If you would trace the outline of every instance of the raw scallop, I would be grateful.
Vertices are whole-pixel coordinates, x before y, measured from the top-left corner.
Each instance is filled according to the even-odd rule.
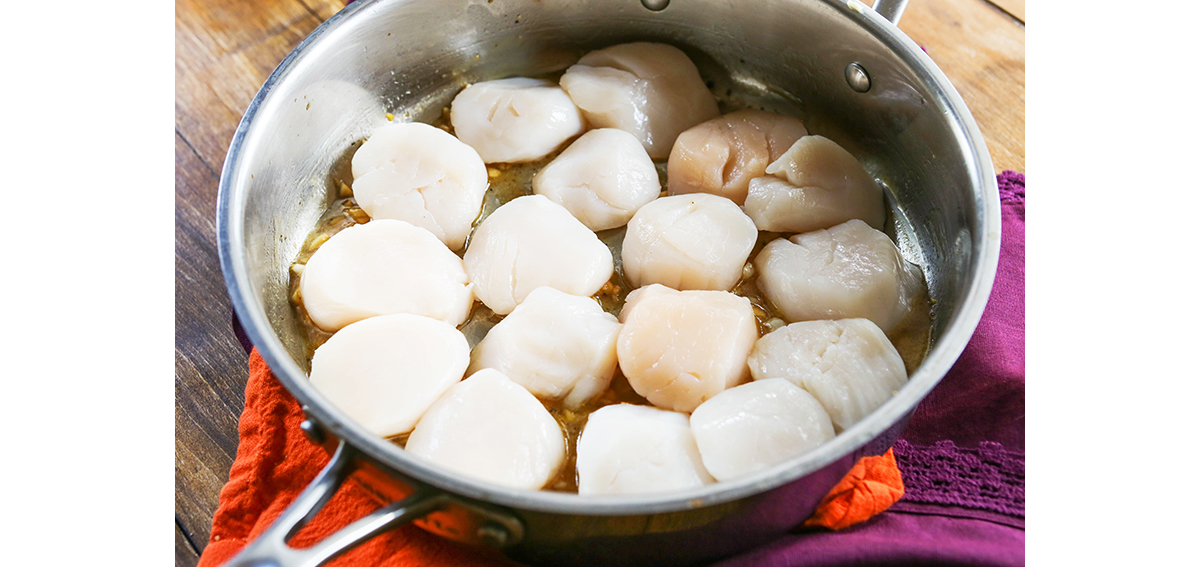
[[[537,287],[549,286],[573,295],[588,296],[597,292],[612,276],[613,260],[609,248],[589,229],[577,220],[564,208],[539,195],[518,197],[500,207],[479,224],[464,255],[464,266],[479,299],[497,314],[507,314]]]
[[[327,331],[335,331],[353,322],[377,315],[408,313],[426,316],[457,326],[465,320],[474,301],[473,286],[468,282],[462,261],[430,232],[399,220],[382,219],[346,228],[330,238],[311,256],[302,273],[300,283],[301,300],[309,316],[317,326]]]
[[[343,327],[314,352],[310,377],[311,384],[342,411],[375,434],[385,437],[410,432],[421,416],[445,391],[461,380],[469,362],[469,347],[465,336],[451,325],[444,322],[412,314],[396,314],[369,318]]]
[[[834,430],[829,415],[813,395],[784,379],[767,379],[744,384],[722,392],[697,407],[690,417],[690,424],[705,467],[714,478],[723,481],[764,469],[802,454],[834,437]]]
[[[356,203],[373,219],[391,219],[402,220],[430,231],[453,251],[461,248],[482,208],[483,197],[488,185],[487,168],[475,150],[441,129],[423,123],[394,123],[378,129],[355,153],[351,161],[354,180],[352,186]]]
[[[450,119],[458,138],[475,149],[486,163],[532,161],[548,155],[569,139],[583,132],[586,127],[582,114],[565,92],[553,82],[528,78],[510,78],[473,84],[458,94],[451,104]]]
[[[757,342],[749,358],[750,371],[756,380],[767,381],[783,377],[814,395],[828,413],[838,431],[846,429],[867,415],[888,399],[906,383],[907,377],[902,358],[881,329],[868,319],[853,319],[810,321],[790,324],[765,336]]]
[[[904,260],[899,250],[886,235],[856,218],[828,229],[795,235],[788,239],[780,238],[768,243],[752,262],[759,275],[757,285],[787,322],[861,317],[869,319],[885,331],[891,330],[908,312],[922,285],[922,274],[918,268]]]
[[[751,180],[744,208],[759,230],[777,232],[807,232],[830,227],[851,219],[860,219],[876,229],[882,229],[885,221],[885,202],[881,188],[852,155],[836,143],[824,137],[814,135],[802,137],[764,171],[770,175]]]
[[[579,495],[656,493],[697,488],[715,481],[704,467],[685,414],[629,404],[620,404],[602,407],[591,414],[579,439],[577,453]]]
[[[758,233],[753,223],[736,204],[724,197],[699,193],[688,195],[662,197],[641,208],[629,222],[622,249],[622,260],[626,276],[635,287],[657,283],[681,290],[730,290],[741,277],[747,260],[756,242]]]
[[[659,178],[655,165],[637,139],[626,131],[610,128],[603,128],[587,132],[569,146],[534,177],[532,183],[534,193],[542,195],[563,206],[592,231],[597,231],[624,226],[639,208],[657,198],[660,192]]]
[[[566,457],[565,440],[559,424],[534,396],[496,370],[484,369],[453,386],[431,406],[417,424],[406,444],[406,450],[467,476],[514,488],[539,489],[557,474]]]
[[[748,299],[723,291],[677,291],[658,284],[631,291],[620,314],[620,321],[624,324],[618,336],[617,351],[620,368],[634,390],[657,407],[689,413],[703,402],[724,390],[740,383],[748,376],[747,357],[759,335],[752,307]]]
[[[660,159],[668,157],[677,136],[689,128],[718,115],[716,100],[708,90],[695,65],[682,51],[670,45],[640,42],[617,45],[588,53],[566,71],[559,82],[593,127],[622,129],[636,136],[646,149],[651,158]]]
[[[550,287],[540,287],[531,292],[522,303],[489,331],[473,350],[469,373],[485,368],[495,368],[543,400],[563,400],[566,407],[575,408],[602,393],[608,386],[616,367],[616,339],[621,326],[613,315],[606,313],[595,299],[567,294]]]
[[[669,194],[706,193],[727,197],[739,205],[744,204],[751,179],[766,175],[767,166],[778,159],[799,139],[808,133],[801,121],[792,117],[754,109],[746,109],[715,118],[691,128],[679,135],[674,144],[667,165]]]

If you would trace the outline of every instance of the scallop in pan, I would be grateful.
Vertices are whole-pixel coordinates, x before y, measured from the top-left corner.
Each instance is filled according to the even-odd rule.
[[[622,129],[636,136],[653,159],[667,158],[678,135],[693,126],[718,115],[716,100],[707,88],[694,63],[679,48],[659,43],[635,42],[608,47],[586,54],[561,77],[560,84],[593,127]]]
[[[465,269],[479,299],[497,314],[508,314],[537,287],[549,286],[574,295],[587,296],[594,294],[610,279],[613,271],[612,252],[596,235],[561,206],[540,195],[529,195],[517,198],[501,206],[479,224],[463,257]]]
[[[565,441],[559,425],[541,403],[530,393],[495,369],[484,369],[455,384],[428,409],[417,424],[406,444],[406,450],[464,475],[515,488],[540,489],[560,470],[565,458]]]
[[[831,227],[852,219],[859,219],[876,229],[882,229],[886,216],[884,195],[881,188],[863,168],[854,156],[833,141],[821,136],[813,135],[800,138],[781,156],[765,169],[766,176],[750,180],[744,208],[759,230],[777,232],[807,232]]]
[[[450,119],[458,138],[475,149],[486,163],[510,163],[532,161],[550,154],[566,141],[582,133],[587,128],[582,114],[562,89],[550,81],[517,77],[476,83],[466,88],[456,96],[451,105]]]
[[[759,275],[757,285],[788,322],[862,317],[869,319],[887,333],[909,312],[921,290],[924,278],[918,267],[905,260],[896,246],[886,235],[860,220],[854,219],[830,228],[773,240],[755,257],[753,264]]]
[[[469,362],[469,346],[464,335],[448,323],[413,314],[396,314],[374,317],[351,324],[340,330],[314,352],[310,376],[311,384],[334,405],[372,432],[387,437],[409,432],[433,402],[453,385],[461,380]]]
[[[579,438],[577,457],[577,466],[580,495],[657,493],[697,488],[715,481],[704,467],[686,414],[639,405],[620,404],[603,407],[592,413]]]
[[[759,334],[749,299],[722,291],[677,291],[658,284],[638,289],[630,293],[620,315],[622,325],[617,344],[618,362],[631,387],[655,406],[681,412],[690,412],[704,401],[748,378],[747,357]]]
[[[376,130],[355,153],[351,161],[354,180],[352,186],[356,202],[373,219],[392,219],[405,221],[430,231],[452,250],[461,249],[482,207],[483,198],[488,186],[486,166],[476,151],[441,129],[423,123],[393,123]]]
[[[799,139],[808,133],[800,119],[756,109],[745,109],[712,119],[691,128],[678,136],[672,149],[667,165],[669,195],[701,192],[727,197],[739,205],[744,205],[751,180],[766,175],[767,167],[778,159]]]
[[[904,363],[896,349],[879,327],[867,319],[852,319],[811,321],[794,323],[766,335],[756,343],[748,359],[751,372],[756,380],[771,381],[778,378],[784,378],[814,395],[828,413],[837,432],[846,429],[873,411],[898,391],[908,381]]]
[[[300,283],[301,300],[310,318],[323,330],[335,331],[353,322],[377,315],[408,313],[430,317],[457,326],[465,320],[474,301],[473,286],[468,282],[463,262],[430,232],[399,220],[381,219],[349,227],[332,236],[311,256],[302,273]]]
[[[690,424],[705,467],[717,479],[723,481],[764,469],[802,454],[833,438],[834,428],[828,413],[813,395],[785,379],[778,378],[754,381],[723,391],[699,406],[690,416]]]
[[[736,204],[724,197],[708,194],[693,194],[662,197],[642,207],[629,222],[622,246],[622,262],[626,276],[634,286],[660,284],[679,290],[730,290],[742,276],[746,261],[752,251],[758,236],[755,226]]]
[[[604,311],[595,299],[568,294],[550,287],[540,287],[531,292],[522,303],[489,331],[473,350],[470,373],[486,368],[492,368],[500,371],[541,399],[562,401],[566,407],[575,408],[600,395],[608,386],[617,366],[616,341],[621,326],[616,317]]]

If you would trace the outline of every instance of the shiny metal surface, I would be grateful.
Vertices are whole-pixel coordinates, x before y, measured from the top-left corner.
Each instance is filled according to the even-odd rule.
[[[865,93],[870,90],[871,84],[869,75],[865,69],[858,63],[851,63],[846,67],[845,74],[847,84],[855,91],[861,93]]]
[[[871,8],[881,16],[894,24],[898,24],[900,20],[904,10],[907,6],[908,0],[877,0]]]
[[[511,512],[526,528],[521,542],[507,549],[517,559],[544,564],[684,564],[725,555],[765,542],[799,523],[861,455],[883,453],[898,435],[912,410],[954,363],[978,323],[992,283],[999,251],[999,202],[990,158],[978,129],[958,94],[925,54],[889,22],[857,1],[789,0],[763,3],[748,11],[736,3],[695,0],[672,2],[660,11],[650,11],[636,1],[359,0],[323,24],[280,64],[251,104],[235,135],[222,173],[217,220],[222,267],[238,317],[278,378],[300,401],[328,439],[344,440],[380,471],[381,492],[393,489],[398,499],[418,485],[446,492],[462,503]],[[902,390],[878,410],[825,445],[794,460],[743,478],[681,493],[634,497],[587,498],[569,494],[505,489],[449,474],[417,460],[347,419],[309,385],[302,338],[288,302],[288,268],[314,224],[336,194],[329,171],[392,112],[402,120],[431,121],[464,85],[478,80],[559,72],[588,50],[631,40],[665,41],[687,51],[717,93],[736,92],[753,105],[802,116],[811,130],[847,147],[885,185],[896,208],[896,237],[906,256],[923,267],[935,303],[930,354]],[[454,522],[472,523],[470,511],[420,525],[456,539],[475,540],[479,529],[464,530]],[[858,93],[846,83],[845,68],[855,62],[870,70],[871,90]]]
[[[270,567],[284,565],[295,567],[317,567],[352,547],[386,530],[425,515],[441,506],[443,494],[435,491],[417,491],[406,498],[378,510],[343,528],[333,535],[309,548],[299,549],[289,546],[286,542],[315,516],[353,471],[353,450],[343,443],[339,445],[330,462],[287,510],[263,533],[229,561],[228,567]]]

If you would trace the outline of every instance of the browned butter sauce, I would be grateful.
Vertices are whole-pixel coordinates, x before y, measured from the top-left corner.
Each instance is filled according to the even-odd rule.
[[[340,230],[370,221],[368,215],[355,203],[350,186],[352,181],[349,162],[360,141],[347,150],[330,172],[329,185],[338,189],[338,196],[306,240],[290,273],[290,300],[306,340],[306,351],[310,364],[313,352],[333,334],[318,328],[306,314],[299,292],[299,276],[304,265],[319,246]],[[622,403],[652,405],[631,388],[618,366],[609,388],[599,397],[572,411],[556,401],[541,400],[564,432],[567,457],[557,475],[542,489],[577,493],[576,452],[577,442],[589,415],[594,411],[607,405]],[[488,164],[489,182],[481,213],[474,226],[503,204],[518,197],[532,194],[532,177],[571,142],[566,142],[558,151],[538,161],[519,164]],[[910,376],[928,353],[931,311],[925,290],[914,303],[914,307],[888,336],[902,357]],[[613,251],[614,274],[608,283],[594,297],[607,312],[617,316],[631,289],[621,264],[620,253],[625,227],[597,232],[598,237]],[[757,276],[748,262],[742,278],[731,291],[750,300],[757,320],[760,336],[783,324],[775,309],[757,288]],[[459,327],[472,349],[501,318],[481,303],[476,302],[468,319]],[[751,261],[767,243],[785,234],[761,232],[750,257]],[[446,108],[433,125],[453,133]],[[725,114],[746,106],[722,100],[721,114]],[[665,196],[666,160],[656,163]],[[402,447],[406,444],[408,433],[388,439]],[[456,252],[461,256],[466,248]]]

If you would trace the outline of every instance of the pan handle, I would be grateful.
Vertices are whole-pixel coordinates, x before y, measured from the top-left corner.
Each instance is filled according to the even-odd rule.
[[[909,0],[877,0],[871,8],[877,13],[890,21],[894,25],[898,25],[904,10]]]
[[[448,503],[446,494],[415,484],[413,493],[354,522],[313,546],[303,549],[292,548],[286,543],[318,513],[355,469],[354,464],[360,455],[344,441],[340,441],[329,463],[313,481],[279,517],[273,524],[227,563],[227,567],[317,567],[380,533],[443,508]]]

